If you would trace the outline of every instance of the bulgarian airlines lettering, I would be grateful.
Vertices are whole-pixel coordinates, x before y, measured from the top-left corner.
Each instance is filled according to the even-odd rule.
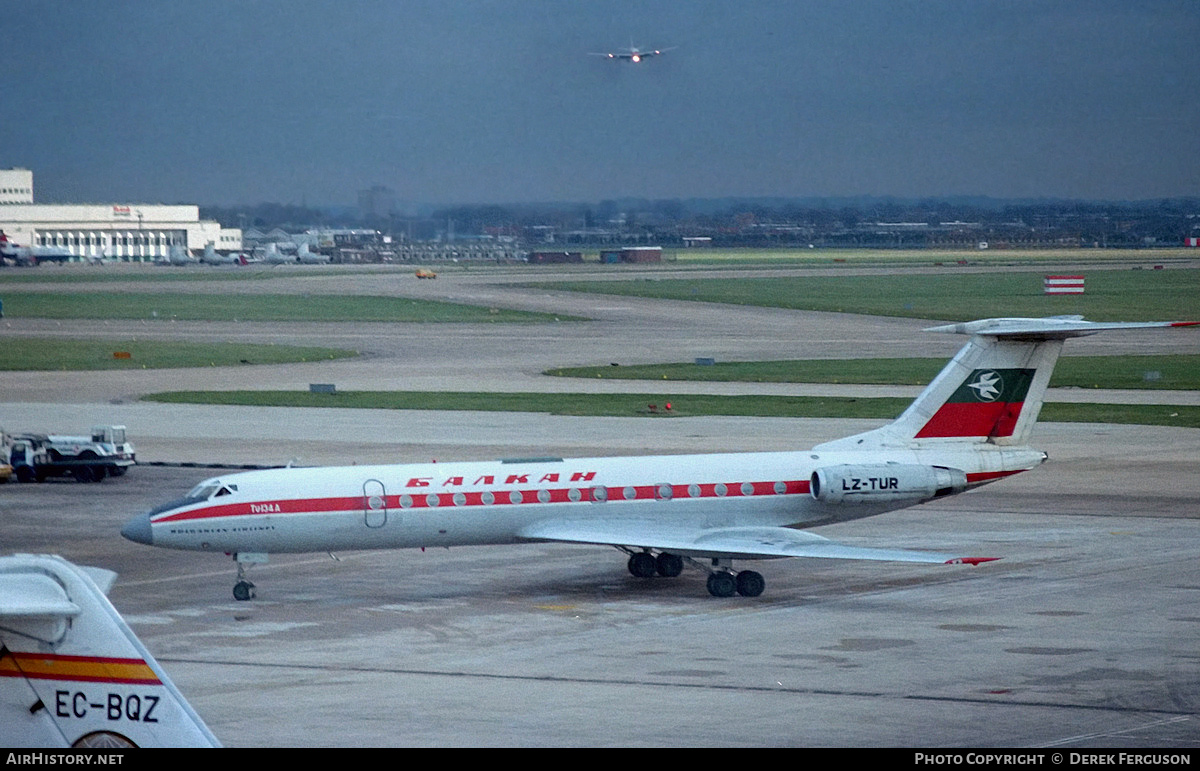
[[[417,477],[409,478],[405,484],[406,488],[443,487],[468,487],[497,486],[496,475],[489,474],[476,477],[470,484],[465,483],[466,476],[451,476],[440,482],[436,482],[434,477]],[[531,473],[511,473],[503,477],[503,482],[498,486],[508,486],[522,484],[529,484]],[[569,482],[585,482],[594,480],[596,476],[596,471],[576,471],[570,473]],[[558,473],[546,473],[536,480],[538,485],[560,482],[562,475]]]

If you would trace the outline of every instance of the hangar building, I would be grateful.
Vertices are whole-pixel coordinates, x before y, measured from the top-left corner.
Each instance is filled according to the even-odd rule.
[[[133,262],[152,261],[167,257],[171,246],[183,246],[190,251],[202,251],[210,241],[218,251],[240,251],[243,246],[241,229],[225,229],[217,221],[200,221],[198,205],[126,204],[34,204],[32,171],[22,169],[0,169],[0,228],[11,241],[21,246],[64,248],[81,259],[107,258]]]

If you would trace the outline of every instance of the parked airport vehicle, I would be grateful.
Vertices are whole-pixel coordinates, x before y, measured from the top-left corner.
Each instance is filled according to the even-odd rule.
[[[855,520],[949,496],[1032,469],[1046,461],[1046,454],[1028,445],[1051,373],[1066,339],[1111,330],[1193,326],[1200,322],[1093,323],[1076,316],[1041,319],[1001,318],[935,327],[928,331],[970,335],[969,341],[900,417],[883,427],[803,451],[616,458],[563,459],[265,470],[210,478],[185,496],[132,519],[121,531],[131,541],[162,547],[233,554],[239,568],[233,596],[241,601],[255,596],[255,586],[245,578],[245,565],[266,562],[268,553],[549,542],[608,545],[628,554],[628,570],[637,577],[678,576],[686,564],[708,572],[708,591],[715,596],[758,596],[766,584],[759,571],[733,569],[732,561],[796,557],[901,561],[976,565],[995,558],[844,545],[798,529]]]
[[[437,273],[431,269],[427,268],[420,268],[415,271],[416,278],[421,279],[437,279]]]
[[[0,746],[11,748],[68,748],[113,749],[136,747],[218,747],[219,742],[105,596],[117,577],[112,571],[77,566],[57,556],[20,554],[0,558]]]
[[[75,456],[66,457],[56,451],[50,437],[42,434],[17,434],[6,438],[8,460],[18,481],[25,482],[41,482],[52,477],[69,476],[80,482],[100,482],[107,476],[121,476],[135,463],[134,459],[112,456],[98,457],[88,449]]]
[[[107,459],[136,462],[136,455],[133,445],[127,441],[126,427],[122,425],[93,426],[89,436],[48,435],[47,450],[52,460],[82,460]],[[120,466],[122,474],[127,466]]]

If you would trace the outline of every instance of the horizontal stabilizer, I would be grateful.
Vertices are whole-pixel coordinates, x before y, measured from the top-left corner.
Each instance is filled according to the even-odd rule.
[[[48,575],[37,573],[6,574],[0,584],[0,623],[21,619],[66,619],[78,615],[81,611],[80,607],[68,598],[62,586]]]
[[[1146,322],[1092,322],[1083,320],[1083,316],[1062,316],[1042,318],[994,318],[927,328],[923,331],[972,335],[977,334],[998,337],[1018,337],[1028,339],[1062,339],[1089,335],[1104,331],[1149,328],[1194,326],[1200,325],[1200,321]]]

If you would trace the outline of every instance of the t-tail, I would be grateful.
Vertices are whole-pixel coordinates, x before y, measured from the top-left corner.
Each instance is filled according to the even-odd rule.
[[[1088,322],[1077,316],[1038,318],[998,318],[926,328],[926,331],[972,335],[968,342],[895,422],[868,432],[822,445],[819,449],[863,449],[924,446],[947,442],[984,443],[1006,446],[1026,446],[1042,406],[1047,387],[1065,340],[1109,330],[1194,326],[1200,322]]]

